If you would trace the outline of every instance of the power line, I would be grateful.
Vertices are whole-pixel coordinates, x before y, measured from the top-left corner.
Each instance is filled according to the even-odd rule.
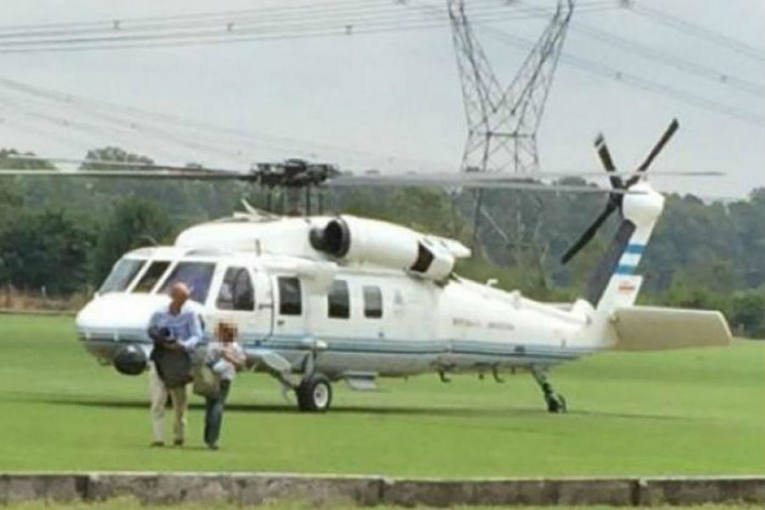
[[[749,81],[719,70],[714,69],[634,42],[603,30],[580,23],[572,25],[572,29],[589,37],[600,40],[630,53],[635,54],[653,62],[663,64],[683,72],[701,77],[720,84],[732,87],[761,99],[765,97],[765,85]]]
[[[91,149],[95,146],[103,144],[109,145],[113,142],[104,138],[110,130],[103,127],[83,126],[69,126],[66,130],[66,136],[62,135],[64,122],[65,118],[61,117],[57,119],[42,119],[25,111],[14,102],[10,105],[6,102],[0,101],[0,123],[16,129],[42,136],[46,140],[55,139],[69,147],[84,151]],[[157,144],[157,137],[151,138],[145,137],[138,139],[139,143],[135,143],[135,137],[126,137],[124,133],[119,133],[120,145],[140,146],[144,149],[150,146],[152,155],[159,154],[172,160],[181,159],[188,156],[189,150],[184,148],[183,153],[170,151],[167,143]],[[26,120],[19,120],[22,116]]]
[[[760,62],[765,62],[765,50],[753,46],[721,33],[699,25],[691,23],[682,18],[666,13],[660,10],[630,3],[629,6],[629,11],[663,25],[688,35],[713,43]]]
[[[97,20],[72,22],[35,24],[24,24],[4,25],[0,26],[0,33],[2,32],[22,30],[26,32],[37,30],[59,30],[67,28],[74,29],[80,28],[97,27],[101,25],[113,26],[115,22],[121,24],[138,24],[150,22],[162,22],[198,19],[202,18],[225,17],[252,14],[269,15],[273,16],[282,13],[293,11],[307,12],[313,9],[322,8],[337,8],[345,5],[358,6],[358,0],[348,1],[318,2],[288,6],[218,11],[208,11],[173,15],[134,17],[122,18],[116,17]]]
[[[205,44],[224,44],[254,41],[293,40],[318,37],[338,37],[356,34],[369,34],[440,28],[445,28],[440,15],[446,16],[445,11],[430,6],[430,17],[436,16],[439,20],[393,19],[387,12],[384,17],[377,15],[368,19],[366,25],[336,26],[328,27],[314,20],[290,25],[288,30],[276,27],[271,32],[255,31],[256,35],[225,34],[205,32],[204,36],[187,34],[168,34],[176,39],[164,40],[142,40],[117,44],[111,42],[70,45],[65,44],[34,48],[24,47],[6,48],[0,41],[0,53],[19,53],[53,51],[85,51],[111,49],[176,47]],[[736,109],[720,103],[631,74],[595,61],[565,53],[562,57],[564,62],[591,73],[615,79],[634,87],[669,96],[691,105],[732,116],[751,123],[762,124],[763,117],[748,111]],[[533,13],[504,12],[500,17],[495,7],[491,10],[484,6],[476,6],[478,16],[470,16],[477,24],[509,19],[523,19],[548,15],[550,11],[537,10]],[[727,77],[729,82],[752,93],[757,90],[760,95],[762,89],[760,85],[723,74],[717,75],[717,71],[702,66],[692,67],[698,73],[705,73],[709,76]],[[632,45],[632,51],[642,52],[646,57],[655,50],[634,44],[625,39],[591,27],[585,27],[586,31],[613,42],[618,39],[623,46]],[[579,13],[584,9],[592,11],[620,8],[612,2],[595,1],[580,4]],[[499,38],[504,37],[506,43],[526,49],[530,48],[531,42],[500,31]],[[664,54],[663,61],[672,61],[678,66],[691,64],[686,61],[682,62]],[[339,7],[338,1],[319,5]],[[210,13],[198,13],[187,16],[210,16]],[[168,18],[154,17],[145,19],[155,20]],[[355,4],[353,1],[342,4]]]
[[[74,120],[69,117],[52,114],[44,110],[36,109],[28,104],[24,107],[16,98],[0,95],[0,103],[4,104],[6,108],[16,110],[33,119],[59,127],[78,131],[94,135],[103,136],[105,131],[110,131],[115,136],[121,137],[128,136],[144,136],[148,139],[160,139],[186,148],[220,156],[247,164],[251,161],[234,152],[222,150],[219,147],[202,142],[181,138],[174,134],[154,127],[132,123],[94,123],[90,121],[78,119]]]
[[[765,85],[740,78],[729,73],[708,67],[703,65],[636,42],[626,38],[587,24],[580,21],[574,21],[571,25],[571,30],[575,31],[596,40],[609,44],[611,48],[617,48],[623,51],[634,54],[652,62],[675,68],[676,70],[704,78],[722,85],[729,86],[759,98],[765,98]],[[518,0],[515,4],[518,11],[531,13],[541,9],[533,7],[520,7],[516,5],[522,1]]]
[[[765,126],[765,116],[745,110],[740,109],[679,89],[626,72],[599,62],[563,52],[560,57],[562,62],[590,73],[610,78],[630,86],[672,98],[689,105],[717,113],[723,114],[756,125]],[[526,49],[534,43],[490,26],[484,26],[485,30],[500,41],[512,46]]]
[[[56,28],[37,32],[24,30],[18,32],[0,33],[0,39],[22,39],[19,43],[28,43],[24,39],[35,38],[42,42],[56,42],[49,37],[83,36],[103,34],[116,40],[125,34],[156,31],[167,36],[168,32],[189,28],[211,28],[221,32],[237,31],[246,26],[271,25],[279,23],[287,26],[312,21],[336,20],[339,25],[350,17],[361,20],[376,16],[386,16],[392,13],[400,15],[401,11],[392,5],[359,5],[355,3],[348,7],[321,8],[307,7],[300,11],[277,15],[249,14],[254,10],[240,11],[225,18],[216,13],[211,13],[203,18],[186,21],[178,20],[179,16],[171,16],[149,24],[127,20],[117,20],[107,23],[101,22],[92,27],[72,29],[60,29]],[[491,10],[498,10],[495,5]],[[93,39],[98,42],[103,39]]]
[[[0,38],[19,38],[102,32],[115,33],[145,29],[197,26],[201,23],[223,26],[230,22],[236,24],[240,21],[254,20],[265,21],[313,20],[320,16],[325,17],[330,16],[334,17],[345,14],[367,14],[377,12],[402,12],[399,7],[400,3],[390,0],[386,0],[382,3],[366,3],[357,1],[313,3],[301,6],[279,7],[225,11],[206,12],[180,15],[106,19],[98,21],[33,25],[8,25],[0,27]],[[481,10],[508,10],[508,6],[498,5],[496,1],[492,0],[485,3],[473,2],[471,12]],[[581,3],[581,7],[587,8],[602,6],[612,6],[612,0],[589,0]],[[549,15],[554,9],[547,9]]]
[[[563,51],[560,57],[560,61],[590,73],[614,79],[629,86],[672,98],[689,105],[735,118],[756,125],[765,125],[765,116],[746,110],[739,109],[692,93],[687,91],[671,87],[621,70],[596,61],[574,55],[569,52]],[[478,20],[475,24],[480,24],[490,35],[494,35],[499,41],[512,46],[526,50],[533,48],[534,42],[496,28],[487,24],[486,20]],[[420,8],[434,12],[437,8],[424,2]]]
[[[339,35],[349,35],[357,33],[377,33],[396,30],[408,30],[440,27],[440,23],[415,19],[401,19],[401,10],[388,8],[385,12],[365,13],[351,12],[341,16],[324,16],[304,14],[287,22],[275,23],[267,19],[246,20],[232,25],[221,24],[203,29],[184,30],[183,25],[163,26],[164,32],[134,33],[126,29],[112,30],[108,36],[84,36],[60,37],[56,39],[42,38],[0,41],[0,53],[17,53],[63,51],[78,51],[98,49],[116,49],[224,43],[274,39],[282,39]],[[522,19],[546,16],[554,11],[518,14],[504,6],[482,6],[475,9],[476,13],[473,17],[487,21]],[[609,2],[595,1],[585,5],[592,11],[615,7]]]
[[[0,27],[0,38],[38,37],[32,40],[0,41],[0,52],[7,53],[38,51],[75,51],[170,46],[174,47],[207,43],[215,44],[237,42],[345,35],[352,33],[380,33],[390,31],[392,23],[402,30],[436,27],[413,20],[399,20],[394,17],[400,10],[394,2],[337,1],[286,6],[238,10],[194,13],[166,16],[157,16],[88,22],[35,25],[15,25]],[[762,98],[765,89],[762,85],[641,45],[605,31],[578,23],[574,29],[593,38],[615,45],[624,50],[743,91]],[[499,13],[506,12],[507,8],[473,2],[473,15],[481,16],[477,21],[487,21]],[[39,38],[38,35],[65,34],[77,34],[83,27],[87,31],[108,32],[109,36],[57,39]],[[549,8],[514,8],[525,16],[504,16],[500,19],[520,19],[526,17],[547,17],[553,12]],[[632,11],[676,22],[683,21],[651,9],[634,6]],[[580,8],[612,8],[617,7],[612,1],[600,0],[580,3]],[[218,27],[211,30],[178,32],[189,24]],[[173,30],[169,33],[133,34],[134,31]],[[236,30],[222,32],[220,28],[236,26]],[[60,48],[56,45],[69,45],[73,48]],[[66,27],[78,30],[61,31]],[[173,43],[160,44],[167,39]],[[282,24],[273,24],[281,18]],[[34,32],[34,28],[46,30]],[[180,24],[166,25],[171,22]]]
[[[79,119],[84,116],[93,117],[106,126],[117,125],[123,131],[136,135],[148,130],[155,130],[145,136],[165,135],[167,142],[178,144],[179,139],[185,141],[192,140],[203,143],[209,148],[230,147],[236,149],[240,155],[252,155],[248,162],[253,161],[263,147],[277,148],[286,157],[302,156],[311,159],[317,159],[317,152],[335,156],[340,152],[344,159],[368,163],[370,159],[388,162],[403,162],[415,166],[426,166],[442,168],[445,164],[440,162],[426,161],[397,154],[385,153],[313,141],[230,128],[225,128],[179,116],[147,111],[132,107],[123,106],[29,85],[0,77],[0,87],[24,95],[25,99],[12,101],[10,106],[19,108],[30,105],[29,96],[37,99],[38,103],[31,103],[36,112],[49,113],[51,109],[61,111],[59,120],[72,118]],[[164,127],[157,133],[156,125],[171,126],[169,131]],[[75,110],[70,113],[66,108]]]

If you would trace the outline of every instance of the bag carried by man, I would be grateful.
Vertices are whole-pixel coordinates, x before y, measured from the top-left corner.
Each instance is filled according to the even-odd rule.
[[[193,371],[193,391],[194,393],[203,397],[213,398],[217,398],[220,392],[220,380],[218,376],[207,363],[203,363],[198,364]]]
[[[192,369],[191,356],[185,349],[172,349],[167,346],[177,341],[167,328],[150,327],[149,330],[149,335],[154,341],[154,347],[151,353],[150,358],[155,364],[159,376],[167,388],[172,389],[184,386],[193,380],[191,374]]]

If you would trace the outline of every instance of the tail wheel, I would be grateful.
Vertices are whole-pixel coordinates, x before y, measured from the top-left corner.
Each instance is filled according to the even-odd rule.
[[[296,394],[298,403],[298,407],[301,411],[312,412],[324,412],[328,410],[331,404],[332,398],[332,390],[330,380],[325,376],[321,374],[314,374],[300,384],[296,390]]]
[[[554,393],[547,397],[546,400],[549,413],[567,413],[567,404],[565,399],[561,394]]]

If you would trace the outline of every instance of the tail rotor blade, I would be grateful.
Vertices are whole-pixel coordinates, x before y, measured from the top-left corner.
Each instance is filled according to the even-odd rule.
[[[599,157],[605,169],[608,173],[612,173],[616,171],[616,168],[611,157],[610,152],[606,144],[603,134],[599,134],[595,141],[595,147]],[[619,189],[623,186],[621,178],[617,176],[609,176],[609,179],[613,188]]]
[[[674,118],[657,143],[637,170],[638,173],[642,173],[646,171],[656,157],[677,130],[679,126],[679,122]],[[636,182],[640,178],[636,176],[629,179],[627,186],[630,186]]]
[[[609,200],[605,208],[595,220],[581,236],[566,252],[562,257],[561,261],[564,265],[572,258],[592,239],[599,228],[618,206],[615,202]]]

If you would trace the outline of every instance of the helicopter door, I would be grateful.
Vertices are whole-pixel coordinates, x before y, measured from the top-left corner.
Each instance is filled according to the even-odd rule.
[[[225,271],[218,292],[215,303],[219,320],[234,323],[238,327],[239,341],[243,344],[250,344],[258,342],[270,336],[272,327],[272,302],[270,288],[270,283],[267,278],[255,278],[249,268],[242,266],[230,266]]]

